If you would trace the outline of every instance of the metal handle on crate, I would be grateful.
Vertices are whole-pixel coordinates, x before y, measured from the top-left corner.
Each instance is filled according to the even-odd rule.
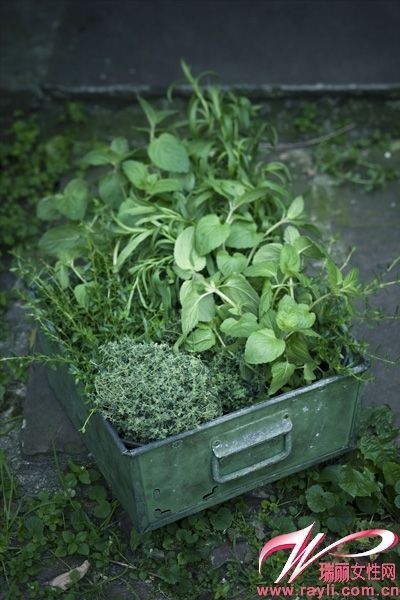
[[[214,480],[218,483],[225,483],[236,480],[261,469],[281,461],[288,457],[292,449],[292,433],[293,424],[289,417],[285,416],[281,422],[256,433],[252,432],[248,433],[238,440],[231,442],[222,442],[218,440],[214,441],[212,445],[212,475]],[[282,451],[259,462],[225,475],[221,474],[220,469],[220,460],[224,458],[232,456],[244,450],[250,449],[261,444],[275,439],[280,436],[283,436],[283,444],[284,446]]]

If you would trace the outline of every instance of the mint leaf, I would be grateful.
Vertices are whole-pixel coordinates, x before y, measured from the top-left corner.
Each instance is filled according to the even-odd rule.
[[[268,391],[269,395],[273,395],[287,383],[293,374],[295,370],[295,365],[288,362],[279,362],[273,364],[271,369],[272,375],[272,379],[271,384]]]
[[[185,147],[179,139],[168,133],[164,133],[151,142],[148,148],[148,153],[151,160],[154,165],[163,170],[178,173],[185,173],[189,171],[190,165],[188,155]]]
[[[122,169],[124,173],[130,182],[137,188],[141,190],[145,190],[147,186],[148,170],[147,166],[140,162],[132,160],[128,160],[130,161],[125,161],[122,165]]]
[[[226,246],[238,249],[251,248],[257,245],[262,240],[263,236],[261,233],[257,233],[257,225],[254,223],[240,221],[236,221],[231,225],[230,234],[226,241]]]
[[[298,253],[294,247],[289,244],[285,244],[282,248],[280,256],[280,260],[279,265],[282,273],[287,276],[293,276],[300,272],[300,258]]]
[[[185,270],[200,271],[205,267],[206,263],[205,257],[199,255],[194,245],[195,228],[192,225],[180,233],[175,243],[174,250],[174,256],[176,263],[180,268]]]
[[[39,247],[42,251],[62,259],[71,259],[80,256],[86,246],[85,241],[82,237],[80,228],[75,225],[63,225],[58,227],[52,228],[45,232],[39,241]]]
[[[246,343],[245,350],[245,360],[250,364],[260,364],[272,362],[284,352],[285,348],[285,344],[284,340],[276,338],[275,333],[270,329],[262,329],[251,334]]]
[[[298,304],[290,295],[285,295],[280,301],[278,307],[277,319],[276,320],[278,326],[281,330],[286,332],[307,330],[313,326],[316,317],[314,313],[310,311],[308,305],[304,304]]]
[[[247,264],[247,260],[246,256],[242,254],[237,252],[232,255],[225,251],[221,250],[217,252],[216,259],[218,268],[224,276],[228,276],[237,273],[241,273],[245,268]]]
[[[202,352],[208,350],[214,346],[216,342],[216,338],[214,333],[208,326],[200,326],[190,333],[186,340],[186,345],[187,349],[191,352]]]
[[[72,220],[78,221],[82,220],[86,213],[89,190],[89,186],[85,180],[77,178],[70,181],[65,188],[63,194],[57,196],[56,208],[61,214]]]
[[[99,190],[99,195],[103,202],[113,208],[118,208],[123,201],[124,200],[123,183],[121,176],[116,173],[108,173],[101,179],[100,179],[98,188]]]
[[[225,319],[222,323],[220,328],[223,333],[232,337],[248,337],[252,333],[258,329],[258,324],[257,319],[255,315],[251,313],[246,313],[238,320],[231,318]]]
[[[201,256],[208,254],[222,244],[228,238],[230,231],[230,226],[227,224],[221,224],[217,215],[213,214],[209,214],[201,218],[198,222],[195,228],[195,243],[196,249]]]

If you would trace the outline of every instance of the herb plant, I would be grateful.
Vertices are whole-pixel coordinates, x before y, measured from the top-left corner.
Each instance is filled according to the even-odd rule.
[[[96,363],[98,346],[129,336],[142,343],[169,339],[176,352],[221,354],[238,362],[243,381],[260,380],[263,392],[272,395],[279,391],[296,388],[331,374],[348,373],[365,348],[352,339],[350,329],[359,306],[372,292],[394,282],[375,280],[363,286],[356,269],[348,267],[348,260],[337,266],[317,227],[308,220],[302,197],[293,195],[287,165],[269,160],[258,150],[261,141],[274,145],[275,133],[260,118],[258,108],[247,99],[210,85],[203,88],[184,63],[182,69],[193,90],[185,119],[170,110],[155,110],[145,99],[139,99],[148,122],[143,144],[132,147],[126,138],[117,138],[108,146],[91,151],[81,161],[89,169],[87,179],[75,178],[60,193],[43,198],[38,205],[38,218],[55,224],[40,238],[39,247],[44,254],[54,259],[45,261],[41,269],[23,266],[36,294],[30,303],[37,318],[50,335],[64,344],[79,379],[92,388],[90,358]]]
[[[201,422],[210,420],[222,414],[221,404],[209,371],[200,359],[192,355],[182,353],[176,356],[168,344],[136,343],[127,337],[117,342],[110,342],[100,348],[100,361],[94,382],[95,388],[94,401],[104,415],[121,430],[138,442],[163,438],[176,433],[197,427]]]

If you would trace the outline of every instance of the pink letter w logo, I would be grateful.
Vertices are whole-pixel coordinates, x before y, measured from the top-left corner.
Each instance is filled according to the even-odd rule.
[[[293,549],[284,567],[275,583],[279,583],[289,571],[293,568],[293,572],[288,581],[291,583],[306,569],[314,562],[326,554],[330,554],[339,557],[360,557],[380,553],[393,547],[397,544],[399,539],[396,534],[384,529],[374,529],[366,530],[348,535],[327,547],[309,559],[313,552],[325,538],[326,534],[318,533],[310,543],[309,541],[314,523],[313,524],[301,530],[292,533],[279,535],[275,537],[265,544],[260,553],[259,562],[259,572],[261,573],[262,566],[268,557],[273,553],[282,550],[293,548]],[[356,554],[344,554],[331,552],[337,547],[346,543],[363,538],[373,537],[380,536],[382,541],[375,547],[370,550]]]

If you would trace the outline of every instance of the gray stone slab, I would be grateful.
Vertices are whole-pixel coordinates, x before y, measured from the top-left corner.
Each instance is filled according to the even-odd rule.
[[[30,456],[24,455],[21,451],[21,441],[22,429],[16,428],[6,436],[0,436],[0,449],[5,452],[8,464],[13,474],[16,478],[20,491],[25,495],[31,496],[43,490],[55,491],[60,489],[60,484],[56,467],[56,458],[53,453],[37,454]],[[92,462],[89,458],[87,451],[83,452],[84,453],[71,455],[63,453],[57,453],[57,461],[61,470],[64,471],[71,459],[78,464],[83,465],[87,465]]]
[[[29,0],[18,0],[14,2],[4,0],[0,1],[0,90],[6,91],[9,96],[20,105],[23,100],[24,95],[35,96],[40,95],[40,85],[47,72],[50,58],[53,50],[53,43],[65,2],[61,0],[56,1],[48,0],[35,1]]]
[[[327,2],[312,0],[232,0],[159,1],[155,0],[101,1],[86,0],[86,2],[69,2],[55,42],[55,46],[46,80],[53,83],[68,83],[72,85],[109,85],[129,83],[155,86],[166,85],[180,77],[179,61],[183,57],[193,66],[195,73],[209,68],[218,71],[226,83],[279,84],[299,85],[320,83],[333,84],[399,83],[398,58],[400,54],[400,40],[398,33],[400,22],[400,4],[392,0],[371,1],[361,0]]]
[[[29,455],[58,451],[70,454],[77,454],[85,452],[86,448],[80,434],[75,429],[51,390],[47,378],[47,367],[36,363],[30,369],[26,395],[23,412],[24,418],[24,424],[21,435],[22,454]]]
[[[121,93],[126,87],[136,89],[141,86],[161,88],[182,77],[178,62],[184,57],[196,73],[209,68],[217,70],[226,84],[248,84],[257,86],[311,89],[354,89],[355,85],[367,89],[384,89],[387,85],[399,87],[400,25],[400,3],[396,0],[351,0],[345,1],[293,0],[196,0],[189,2],[182,0],[85,0],[18,0],[14,2],[2,0],[0,4],[0,90],[17,100],[24,92],[38,97],[46,86],[60,86],[70,90],[83,88],[93,91]]]

